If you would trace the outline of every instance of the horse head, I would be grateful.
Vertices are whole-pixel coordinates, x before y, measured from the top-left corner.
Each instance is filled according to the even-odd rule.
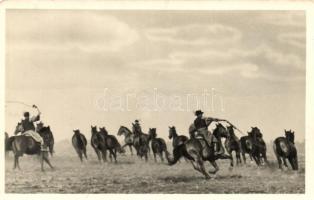
[[[108,132],[105,127],[101,127],[103,128],[100,128],[100,132],[104,134],[106,137],[108,134]]]
[[[148,133],[151,139],[152,138],[156,138],[157,134],[156,132],[156,128],[149,128],[149,133]]]
[[[176,136],[177,136],[176,130],[175,126],[169,126],[169,133],[168,138],[171,139]]]
[[[227,130],[228,132],[230,137],[234,137],[235,136],[234,129],[232,125],[228,126],[227,125]]]
[[[92,135],[97,133],[98,131],[97,130],[97,126],[91,126],[91,131]]]
[[[229,133],[225,127],[220,123],[218,123],[217,122],[216,127],[213,132],[214,135],[218,138],[225,137],[223,138],[228,138],[230,134]]]
[[[21,122],[17,122],[19,123],[17,124],[14,132],[14,135],[17,135],[18,133],[23,131],[22,123]]]
[[[294,131],[288,130],[290,131],[286,131],[285,129],[285,137],[286,137],[288,141],[292,142],[294,145],[294,141],[295,137]]]

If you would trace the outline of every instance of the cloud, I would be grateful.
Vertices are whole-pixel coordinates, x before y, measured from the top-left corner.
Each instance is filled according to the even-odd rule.
[[[220,49],[213,49],[199,52],[191,51],[177,51],[170,54],[167,58],[151,60],[141,61],[131,64],[131,66],[146,70],[151,70],[160,72],[187,73],[192,73],[198,76],[202,74],[215,76],[216,75],[234,75],[249,79],[260,79],[276,81],[284,81],[303,80],[305,71],[305,61],[297,55],[285,53],[283,53],[267,45],[263,44],[253,49],[245,49],[240,47],[236,49],[232,48],[225,51]]]
[[[157,42],[164,42],[172,44],[183,45],[195,45],[199,46],[218,45],[225,45],[229,43],[233,43],[238,41],[242,36],[240,32],[236,29],[232,27],[219,24],[206,25],[198,24],[190,24],[192,25],[179,26],[168,28],[155,28],[146,30],[146,36],[150,41]]]
[[[96,13],[80,13],[72,12],[72,14],[60,12],[52,14],[53,13],[45,12],[39,17],[36,15],[30,15],[26,14],[14,15],[15,21],[19,21],[24,26],[16,26],[12,23],[8,24],[7,29],[10,33],[8,36],[8,41],[10,44],[10,48],[17,48],[22,50],[37,49],[50,49],[54,50],[67,49],[77,49],[89,51],[117,51],[132,44],[138,40],[138,33],[125,23],[120,21],[116,18],[111,16],[95,14]]]
[[[294,33],[283,33],[278,35],[278,40],[284,44],[303,49],[305,48],[305,33],[303,32],[296,32]]]

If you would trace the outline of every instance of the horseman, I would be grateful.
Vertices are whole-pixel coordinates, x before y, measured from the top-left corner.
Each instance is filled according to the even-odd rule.
[[[213,144],[214,146],[215,154],[218,155],[223,153],[223,148],[219,147],[218,141],[216,137],[210,132],[208,130],[208,126],[213,122],[227,121],[223,119],[214,118],[210,117],[203,117],[203,112],[200,110],[196,110],[195,113],[196,118],[193,123],[197,132],[198,135],[202,136],[210,148]]]
[[[140,123],[138,122],[140,121],[136,119],[133,124],[132,129],[133,133],[137,136],[138,136],[142,133],[142,129]]]
[[[24,135],[28,135],[34,138],[35,141],[40,143],[41,149],[42,152],[44,149],[44,143],[43,139],[39,134],[39,133],[35,131],[35,128],[34,123],[40,120],[40,117],[41,113],[38,109],[38,114],[35,116],[30,117],[30,113],[28,112],[24,112],[24,119],[21,120],[21,124],[22,128],[21,133]]]

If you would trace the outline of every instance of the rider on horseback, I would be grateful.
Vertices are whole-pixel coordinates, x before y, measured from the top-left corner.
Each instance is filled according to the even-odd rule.
[[[195,113],[196,118],[194,121],[194,125],[198,135],[201,135],[207,143],[209,147],[211,147],[213,143],[215,151],[215,153],[216,155],[221,154],[223,153],[223,149],[220,147],[219,146],[217,138],[212,134],[208,131],[208,127],[212,122],[227,121],[223,119],[214,118],[210,117],[203,117],[203,112],[200,110],[196,110]]]
[[[40,120],[40,116],[41,112],[39,110],[37,115],[30,118],[30,113],[28,112],[24,112],[24,119],[22,119],[21,123],[22,129],[21,133],[25,135],[28,135],[34,138],[35,141],[40,143],[41,149],[43,152],[44,148],[44,143],[43,139],[35,130],[34,122],[38,121]]]
[[[136,119],[134,122],[133,127],[132,125],[132,130],[135,135],[138,135],[142,133],[141,124],[140,126],[139,120]]]

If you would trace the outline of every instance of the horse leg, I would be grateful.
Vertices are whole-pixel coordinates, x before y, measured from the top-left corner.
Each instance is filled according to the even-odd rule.
[[[51,164],[49,158],[48,160],[48,155],[44,155],[44,158],[43,156],[44,161],[48,164],[51,169],[55,169],[54,168]]]
[[[288,168],[288,165],[285,157],[282,157],[283,162],[284,166]]]
[[[160,152],[160,157],[162,162],[164,162],[163,153],[164,152]]]
[[[83,162],[82,158],[82,154],[81,150],[78,150],[77,153],[79,157],[81,162]]]
[[[132,145],[129,145],[130,153],[131,151],[131,156],[133,156],[133,154]]]
[[[267,157],[266,152],[267,151],[263,151],[262,156],[264,161],[268,166],[269,164]]]
[[[214,160],[210,161],[209,161],[215,169],[213,170],[215,171],[209,171],[209,173],[214,174],[216,174],[219,170],[219,168],[217,164]]]
[[[44,152],[40,152],[40,159],[41,167],[41,171],[44,172],[44,166],[43,168],[44,160]]]
[[[14,165],[13,169],[17,169],[15,168],[18,167],[18,157],[20,156],[14,155]]]
[[[207,179],[211,178],[210,177],[209,173],[206,172],[204,164],[202,160],[200,159],[199,158],[198,162],[197,162],[202,174],[204,174],[205,178]]]
[[[84,157],[85,155],[86,161],[88,159],[86,151],[86,147],[83,151]]]
[[[112,162],[112,156],[114,159],[116,163],[117,161],[116,160],[116,156],[114,151],[111,149],[109,149],[110,155],[110,162]]]
[[[98,158],[99,162],[101,162],[101,157],[100,153],[98,149],[94,148],[95,151]]]
[[[242,163],[240,153],[240,151],[236,151],[236,155],[237,163],[236,162],[237,165]]]
[[[234,166],[234,162],[233,158],[232,151],[229,150],[228,153],[230,156],[231,157],[230,162],[230,167],[233,167]]]
[[[246,157],[244,152],[242,152],[242,156],[244,164],[246,164]]]
[[[155,151],[154,153],[153,151],[154,161],[157,162],[156,155]]]
[[[104,162],[107,162],[107,149],[103,149],[105,150],[102,150],[101,154],[102,152],[102,158]],[[111,155],[110,158],[111,160]]]

